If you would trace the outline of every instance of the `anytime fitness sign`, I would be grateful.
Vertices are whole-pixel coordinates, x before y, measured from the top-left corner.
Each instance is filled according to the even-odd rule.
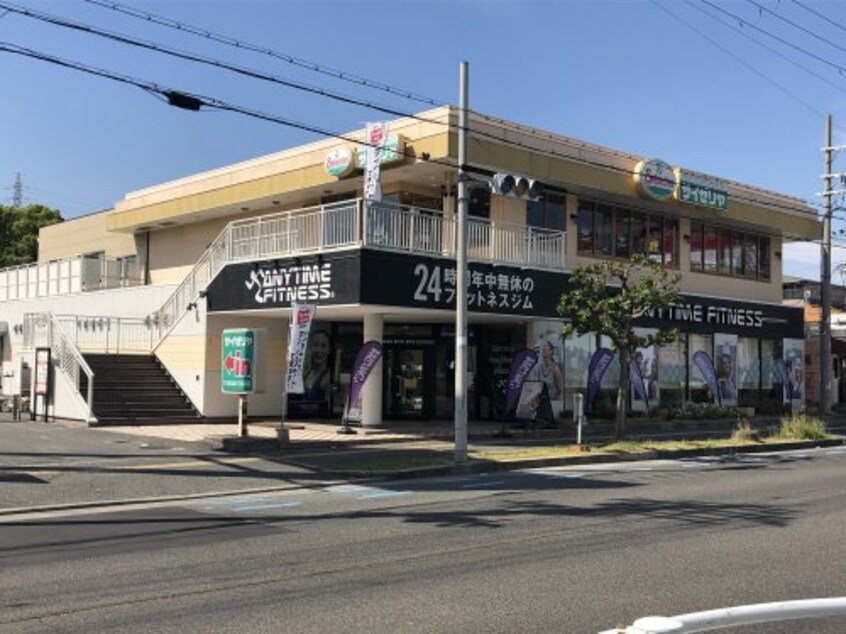
[[[231,264],[225,267],[209,286],[207,294],[209,312],[274,308],[286,308],[295,303],[325,304],[358,302],[358,257],[347,257],[296,259],[289,260]]]

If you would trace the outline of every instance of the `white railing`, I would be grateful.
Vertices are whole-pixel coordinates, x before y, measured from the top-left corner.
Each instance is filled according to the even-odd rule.
[[[132,261],[79,255],[69,258],[0,269],[0,302],[5,301],[31,299],[106,289],[140,285],[142,281]]]
[[[57,369],[63,372],[69,380],[77,393],[82,394],[81,377],[85,375],[87,385],[85,399],[86,410],[83,418],[88,421],[94,420],[93,409],[93,394],[94,374],[77,346],[58,320],[50,313],[29,313],[24,315],[24,348],[31,350],[42,346],[51,348],[51,356]]]
[[[70,339],[81,352],[125,354],[130,353],[149,353],[158,340],[159,331],[151,319],[97,316],[65,315],[56,315],[55,319],[62,327]]]

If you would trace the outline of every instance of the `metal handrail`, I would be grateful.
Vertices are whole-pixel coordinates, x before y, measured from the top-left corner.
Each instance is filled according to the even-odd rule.
[[[36,345],[35,338],[36,322],[40,322],[46,326],[46,342],[58,367],[69,379],[77,392],[80,393],[80,378],[83,373],[87,378],[87,394],[86,398],[87,410],[85,417],[86,421],[93,421],[93,397],[94,373],[73,340],[64,329],[62,325],[50,311],[46,313],[29,313],[24,315],[25,326],[24,330],[25,334],[24,346],[28,349],[33,349]]]

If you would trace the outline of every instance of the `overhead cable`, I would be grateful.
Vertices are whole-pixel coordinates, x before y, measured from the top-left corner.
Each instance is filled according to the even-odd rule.
[[[416,94],[410,91],[344,71],[306,60],[262,46],[250,43],[240,39],[218,33],[199,27],[107,0],[84,0],[85,2],[115,11],[149,23],[152,23],[213,41],[239,49],[262,54],[295,66],[368,88],[382,91],[402,98],[435,106],[442,105],[438,100]]]

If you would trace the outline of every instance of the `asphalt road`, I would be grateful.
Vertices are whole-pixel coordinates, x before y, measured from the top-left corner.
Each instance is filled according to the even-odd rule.
[[[846,570],[842,556],[846,530],[846,450],[839,448],[779,455],[561,468],[363,484],[325,484],[295,490],[207,498],[134,507],[0,517],[0,632],[13,632],[596,632],[647,614],[675,614],[731,605],[846,594]],[[844,632],[845,623],[830,620],[731,630],[737,632]]]

